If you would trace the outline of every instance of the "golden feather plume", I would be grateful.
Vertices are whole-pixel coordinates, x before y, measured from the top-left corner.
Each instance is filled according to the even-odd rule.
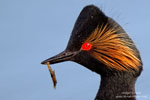
[[[116,25],[110,26],[107,24],[99,26],[97,26],[97,27],[87,39],[85,42],[87,42],[91,44],[92,45],[92,49],[88,51],[91,56],[92,56],[99,61],[103,63],[109,68],[113,68],[119,70],[129,71],[130,68],[138,70],[138,66],[142,65],[141,64],[140,60],[136,55],[137,52],[136,52],[131,48],[130,47],[134,46],[134,43],[127,40],[126,41],[127,34],[125,33],[115,33],[121,29],[121,28]]]

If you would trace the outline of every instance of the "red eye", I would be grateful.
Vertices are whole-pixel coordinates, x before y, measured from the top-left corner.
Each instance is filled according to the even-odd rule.
[[[87,43],[84,43],[81,47],[81,49],[87,51],[91,49],[92,45],[91,44],[86,42]]]

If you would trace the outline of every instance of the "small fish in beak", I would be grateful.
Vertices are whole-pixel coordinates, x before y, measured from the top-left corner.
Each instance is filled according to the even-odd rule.
[[[54,72],[50,66],[50,63],[49,62],[45,63],[47,64],[49,70],[53,83],[55,89],[56,89],[57,79],[56,81],[55,70]]]

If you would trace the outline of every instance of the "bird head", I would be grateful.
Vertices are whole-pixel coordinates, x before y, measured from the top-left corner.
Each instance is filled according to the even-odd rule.
[[[140,73],[142,64],[139,52],[133,42],[127,34],[119,24],[109,17],[105,15],[102,11],[93,5],[89,5],[89,6],[84,7],[79,16],[74,26],[70,39],[66,48],[63,52],[42,62],[42,64],[46,64],[48,62],[51,64],[53,64],[65,61],[73,61],[80,64],[93,71],[99,74],[104,75],[108,75],[114,71],[117,72],[130,72],[135,74],[135,73],[139,74]]]

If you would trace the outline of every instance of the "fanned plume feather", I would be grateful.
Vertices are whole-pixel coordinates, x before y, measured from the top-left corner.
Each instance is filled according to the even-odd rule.
[[[85,42],[92,44],[92,49],[88,51],[91,56],[92,56],[99,61],[103,63],[109,68],[111,68],[119,70],[130,71],[129,69],[134,69],[138,70],[138,66],[142,65],[138,57],[137,59],[136,52],[131,47],[135,44],[127,39],[127,34],[125,33],[117,33],[121,28],[116,25],[110,26],[107,24],[104,25],[98,26],[97,27],[93,32],[87,39]]]

